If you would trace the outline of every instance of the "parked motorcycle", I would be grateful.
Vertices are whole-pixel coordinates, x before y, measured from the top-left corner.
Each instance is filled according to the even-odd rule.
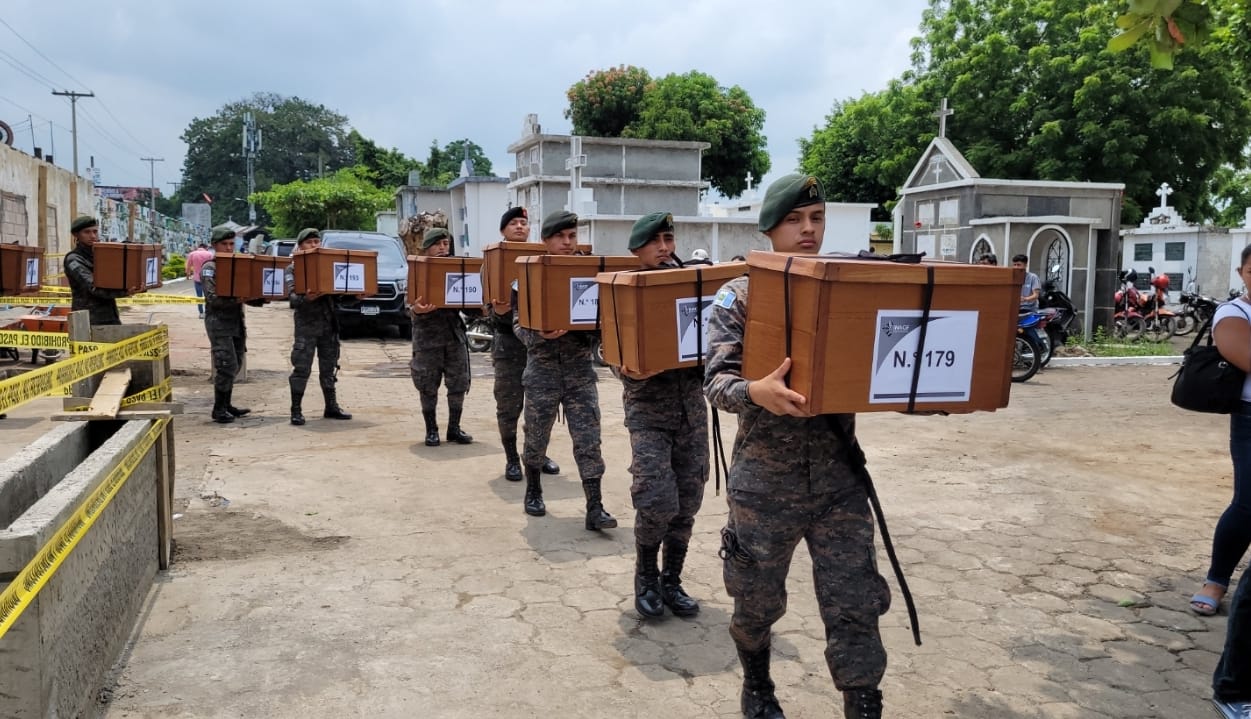
[[[1042,366],[1043,349],[1024,323],[1037,324],[1037,314],[1021,315],[1018,326],[1015,342],[1011,378],[1012,382],[1023,382],[1028,380],[1036,374]]]
[[[1040,310],[1047,314],[1046,332],[1053,346],[1064,346],[1070,337],[1081,335],[1081,324],[1077,317],[1077,310],[1071,298],[1064,292],[1056,287],[1054,282],[1049,280],[1044,284],[1043,293],[1039,299]]]
[[[493,348],[494,330],[491,321],[484,313],[471,313],[462,311],[461,316],[466,325],[469,350],[475,352],[488,352]]]
[[[1146,328],[1146,323],[1139,309],[1142,301],[1141,293],[1136,288],[1137,275],[1136,271],[1131,269],[1120,273],[1121,288],[1114,295],[1114,314],[1113,333],[1116,338],[1130,342],[1135,341],[1141,337]]]

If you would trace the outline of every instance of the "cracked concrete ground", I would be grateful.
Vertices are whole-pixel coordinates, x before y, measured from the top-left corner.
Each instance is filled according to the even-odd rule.
[[[290,344],[290,311],[276,306],[249,312],[251,377],[235,394],[255,414],[228,427],[209,424],[208,347],[192,308],[169,306],[153,313],[173,331],[177,396],[189,413],[177,420],[179,495],[184,498],[175,567],[158,579],[133,642],[114,675],[109,719],[149,717],[736,717],[740,676],[727,628],[730,610],[715,553],[726,507],[710,486],[692,544],[685,586],[705,607],[697,618],[640,623],[632,610],[632,513],[629,508],[628,448],[617,381],[601,375],[607,506],[622,527],[597,536],[582,529],[582,500],[564,427],[556,427],[551,453],[566,473],[546,480],[549,516],[529,519],[520,510],[521,485],[503,480],[487,357],[476,354],[465,428],[479,441],[471,446],[424,447],[416,396],[407,374],[408,343],[395,338],[345,342],[340,399],[357,418],[344,424],[320,419],[320,398],[311,389],[303,428],[287,425],[286,357]],[[884,687],[888,717],[1035,718],[1209,717],[1210,677],[1224,639],[1225,617],[1198,618],[1186,606],[1205,569],[1213,525],[1231,496],[1226,419],[1180,412],[1167,403],[1169,367],[1054,368],[1014,388],[1010,409],[951,418],[861,415],[860,433],[920,615],[924,646],[913,646],[899,592],[882,628],[891,658]],[[812,595],[810,562],[800,550],[790,575],[790,611],[776,627],[774,673],[789,718],[840,716],[822,653],[823,630]],[[11,413],[0,439],[5,454],[46,430],[53,400],[42,400]]]

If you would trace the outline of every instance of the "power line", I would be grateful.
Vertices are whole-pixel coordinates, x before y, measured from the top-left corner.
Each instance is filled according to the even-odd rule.
[[[84,121],[105,139],[119,149],[128,154],[133,155],[138,155],[143,153],[136,151],[129,146],[123,143],[113,135],[105,130],[96,118],[95,118],[84,108],[82,112]]]
[[[88,90],[87,85],[69,73],[58,65],[27,40],[2,18],[0,18],[0,24],[2,24],[7,28],[25,44],[33,50],[37,54],[55,68],[79,85]]]
[[[15,60],[10,60],[8,57],[0,56],[0,61],[3,61],[15,69],[33,80],[51,89],[55,87],[51,82],[28,69],[21,63]],[[4,51],[0,51],[0,55],[7,55]]]

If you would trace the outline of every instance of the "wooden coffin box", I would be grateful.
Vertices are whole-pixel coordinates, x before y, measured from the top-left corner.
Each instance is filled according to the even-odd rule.
[[[93,246],[94,262],[94,277],[96,287],[102,289],[122,290],[131,295],[162,287],[161,269],[163,264],[163,249],[161,245],[111,242],[98,242]]]
[[[295,292],[300,295],[314,292],[321,294],[371,296],[377,294],[377,252],[370,250],[354,250],[319,248],[314,250],[294,253]]]
[[[216,296],[249,300],[260,297],[257,274],[252,271],[252,255],[237,253],[216,253],[213,259],[215,268],[214,276]]]
[[[751,278],[744,346],[743,375],[758,380],[777,368],[789,352],[793,362],[788,386],[807,397],[811,414],[906,410],[913,395],[914,372],[918,372],[914,399],[916,411],[967,412],[1002,408],[1008,405],[1012,362],[1023,271],[1008,268],[932,262],[908,264],[753,251],[748,258]],[[926,289],[932,280],[929,321],[920,347]]]
[[[11,296],[38,293],[42,284],[43,262],[43,248],[18,244],[0,244],[0,296]]]
[[[511,297],[512,286],[518,277],[517,259],[521,257],[534,256],[546,254],[546,246],[540,242],[521,242],[501,241],[487,246],[483,251],[483,262],[482,277],[484,305],[493,301],[508,302]],[[590,255],[591,245],[578,245],[578,251]]]
[[[250,255],[250,270],[254,291],[253,297],[276,300],[288,298],[285,270],[292,262],[291,257],[286,257],[266,255]]]
[[[542,255],[518,258],[518,302],[519,322],[521,326],[540,331],[571,330],[599,330],[598,285],[595,277],[602,272],[614,272],[638,268],[639,260],[632,256]]]
[[[437,307],[481,310],[484,304],[483,281],[483,259],[470,257],[430,257],[409,255],[408,260],[408,281],[407,298],[410,305],[415,304],[417,298],[421,297],[423,302]]]
[[[646,271],[607,273],[597,276],[604,359],[610,364],[638,372],[650,372],[702,365],[706,351],[706,320],[717,292],[724,283],[747,272],[745,261],[713,265],[695,265],[686,268]]]

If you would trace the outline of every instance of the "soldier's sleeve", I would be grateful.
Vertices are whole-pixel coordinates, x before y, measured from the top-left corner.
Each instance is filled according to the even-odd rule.
[[[103,299],[112,299],[126,297],[127,293],[123,290],[100,289],[95,287],[93,270],[76,254],[67,254],[64,270],[72,285],[76,285],[95,297]]]
[[[295,282],[294,265],[292,264],[287,266],[284,272],[284,279],[290,308],[295,309],[303,305],[307,302],[305,295],[295,293]]]
[[[514,286],[511,298],[511,303],[513,308],[512,317],[512,324],[513,332],[517,339],[520,340],[527,349],[531,348],[544,340],[538,333],[530,329],[522,327],[519,322],[518,293]]]
[[[742,347],[745,328],[746,302],[742,296],[745,283],[733,279],[718,292],[710,315],[708,339],[709,346],[705,360],[704,392],[711,404],[718,409],[739,414],[750,406],[747,394],[747,381],[742,376]]]
[[[219,297],[216,292],[215,263],[206,263],[201,271],[201,278],[204,294],[204,298],[206,306],[217,310],[228,309],[238,304],[234,298],[227,298]]]

